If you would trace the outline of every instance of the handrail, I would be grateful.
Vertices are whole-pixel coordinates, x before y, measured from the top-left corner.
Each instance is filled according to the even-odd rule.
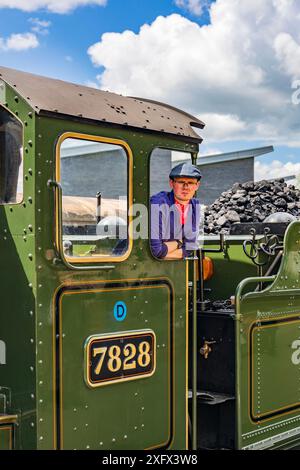
[[[198,355],[197,344],[198,333],[197,324],[197,262],[198,260],[196,251],[194,251],[193,270],[193,329],[192,327],[193,335],[192,343],[193,345],[193,358],[192,362],[193,366],[192,381],[192,450],[197,450],[197,378],[198,368],[197,353]]]
[[[260,283],[271,282],[275,281],[276,277],[276,276],[265,277],[261,276],[262,277],[257,277],[247,278],[241,281],[238,286],[236,292],[236,308],[237,314],[240,310],[240,305],[242,298],[242,292],[245,286],[251,283]]]
[[[197,261],[198,259],[197,254],[197,250],[194,250],[193,255],[193,261],[190,262],[193,263],[193,294],[192,298],[193,306],[193,314],[192,329],[193,333],[192,344],[192,406],[192,450],[197,450],[197,433],[198,425],[197,420],[198,416],[197,409],[197,383],[198,367],[197,354],[198,356],[197,345],[198,332],[197,323]],[[193,152],[191,156],[192,156],[192,163],[195,165],[197,161],[197,152]],[[199,262],[202,262],[201,258]],[[188,364],[185,365],[188,367]]]
[[[62,188],[60,183],[52,180],[48,180],[47,185],[50,188],[54,188],[55,194],[57,194],[56,200],[57,202],[56,206],[57,208],[57,222],[58,238],[55,244],[58,255],[58,257],[53,260],[54,264],[60,261],[69,269],[79,271],[102,270],[108,270],[116,268],[114,265],[110,265],[76,266],[69,263],[65,257],[62,242]]]

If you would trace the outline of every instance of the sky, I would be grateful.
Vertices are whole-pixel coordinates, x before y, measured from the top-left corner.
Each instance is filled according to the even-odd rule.
[[[256,159],[255,170],[256,179],[286,176],[300,173],[300,0],[60,0],[0,0],[0,65],[99,88],[132,96],[139,96],[168,103],[193,114],[205,122],[207,127],[201,132],[204,141],[200,149],[202,155],[274,145],[274,153]]]

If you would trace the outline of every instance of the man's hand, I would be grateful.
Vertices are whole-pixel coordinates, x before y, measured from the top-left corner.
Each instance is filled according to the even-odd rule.
[[[183,259],[183,250],[181,249],[177,249],[171,253],[168,253],[164,258],[164,260],[169,259]]]
[[[168,252],[164,259],[182,259],[183,257],[183,251],[182,249],[178,249],[178,245],[177,240],[173,240],[175,241],[164,242],[168,249]]]

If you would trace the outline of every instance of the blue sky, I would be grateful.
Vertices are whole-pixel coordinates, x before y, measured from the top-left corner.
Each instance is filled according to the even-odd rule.
[[[13,33],[24,33],[30,30],[32,24],[30,19],[35,18],[52,23],[47,29],[49,34],[39,36],[40,47],[21,52],[13,51],[0,52],[1,65],[14,68],[18,68],[33,73],[41,73],[45,75],[75,82],[83,83],[89,80],[94,80],[95,70],[87,54],[88,47],[99,40],[102,34],[106,32],[121,32],[128,29],[137,33],[142,25],[146,23],[152,23],[160,14],[165,16],[175,13],[183,14],[194,21],[203,24],[209,22],[209,15],[207,11],[200,17],[191,13],[187,10],[177,6],[174,0],[109,0],[106,6],[88,5],[84,7],[80,7],[66,14],[52,13],[44,9],[29,12],[25,12],[17,9],[4,8],[0,9],[0,37],[7,37]]]
[[[263,2],[256,0],[160,0],[107,0],[106,5],[100,6],[101,0],[0,0],[0,65],[127,94],[143,96],[167,102],[197,115],[207,123],[202,153],[216,153],[275,144],[275,153],[259,158],[258,174],[262,177],[272,171],[277,175],[294,171],[300,174],[300,127],[298,119],[300,104],[292,104],[292,85],[300,83],[300,36],[299,32],[300,6],[298,0],[267,0]],[[274,164],[275,159],[282,165]],[[86,6],[77,6],[85,2]]]

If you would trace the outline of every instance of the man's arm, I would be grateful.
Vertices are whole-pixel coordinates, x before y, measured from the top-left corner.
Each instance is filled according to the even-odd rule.
[[[174,251],[170,252],[163,258],[164,260],[169,259],[183,259],[183,250],[181,249],[177,249],[177,247]],[[169,243],[174,243],[172,242],[166,242]]]

